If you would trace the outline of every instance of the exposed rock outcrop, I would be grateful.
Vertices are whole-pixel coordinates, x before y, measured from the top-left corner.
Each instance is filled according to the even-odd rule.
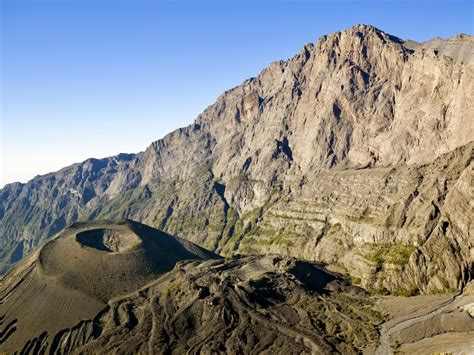
[[[322,261],[350,274],[366,288],[383,292],[430,292],[461,288],[473,275],[472,203],[472,164],[474,132],[474,72],[472,35],[418,44],[393,37],[371,26],[358,25],[350,29],[324,36],[314,45],[309,43],[292,59],[273,63],[256,77],[223,94],[189,126],[171,133],[135,156],[121,156],[100,160],[90,160],[35,179],[26,184],[10,184],[0,191],[0,260],[4,269],[72,221],[99,218],[133,218],[161,228],[224,254],[257,252],[262,253],[275,252]]]

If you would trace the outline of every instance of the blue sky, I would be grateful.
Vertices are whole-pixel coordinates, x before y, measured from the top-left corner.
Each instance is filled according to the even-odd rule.
[[[38,174],[43,174],[90,157],[104,157],[123,152],[137,152],[145,149],[150,143],[176,128],[187,125],[224,91],[257,74],[272,61],[290,58],[309,42],[316,42],[318,37],[360,23],[372,24],[393,35],[423,41],[437,36],[449,37],[459,33],[473,34],[473,6],[471,1],[390,1],[296,1],[224,1],[78,0],[1,0],[1,102],[0,187],[9,182],[18,181],[24,182]]]

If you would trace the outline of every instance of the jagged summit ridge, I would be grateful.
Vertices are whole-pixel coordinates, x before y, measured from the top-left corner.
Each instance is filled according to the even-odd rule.
[[[346,30],[339,31],[326,35],[321,36],[317,42],[318,44],[336,38],[346,37],[350,38],[355,41],[372,40],[377,39],[381,41],[386,44],[399,45],[403,45],[404,40],[392,35],[387,33],[372,25],[364,24],[357,24]],[[331,43],[338,44],[333,42]]]

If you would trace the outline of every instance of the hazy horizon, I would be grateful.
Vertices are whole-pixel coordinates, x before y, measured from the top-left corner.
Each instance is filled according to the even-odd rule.
[[[223,92],[256,75],[273,61],[293,57],[307,42],[315,42],[322,35],[351,27],[359,23],[371,24],[390,34],[406,39],[424,41],[436,37],[448,38],[460,33],[473,34],[472,5],[469,1],[384,1],[383,9],[372,1],[358,1],[355,5],[348,1],[325,2],[287,1],[228,2],[204,1],[198,4],[187,1],[73,1],[68,2],[35,0],[1,1],[1,54],[0,187],[15,181],[25,182],[32,178],[90,158],[101,158],[122,153],[136,153],[145,149],[149,144],[175,129],[189,124]]]

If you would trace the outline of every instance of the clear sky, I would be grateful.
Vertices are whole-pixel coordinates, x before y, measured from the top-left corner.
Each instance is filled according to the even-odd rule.
[[[1,56],[0,187],[9,182],[18,181],[24,182],[38,174],[43,174],[91,157],[104,157],[123,152],[143,151],[150,143],[176,128],[187,125],[224,91],[257,74],[272,61],[290,58],[309,42],[316,42],[318,37],[360,23],[372,24],[393,35],[423,41],[437,36],[449,37],[459,33],[473,34],[473,1],[448,0],[406,1],[377,0],[371,1],[306,1],[302,0],[244,1],[72,0],[1,0]]]

